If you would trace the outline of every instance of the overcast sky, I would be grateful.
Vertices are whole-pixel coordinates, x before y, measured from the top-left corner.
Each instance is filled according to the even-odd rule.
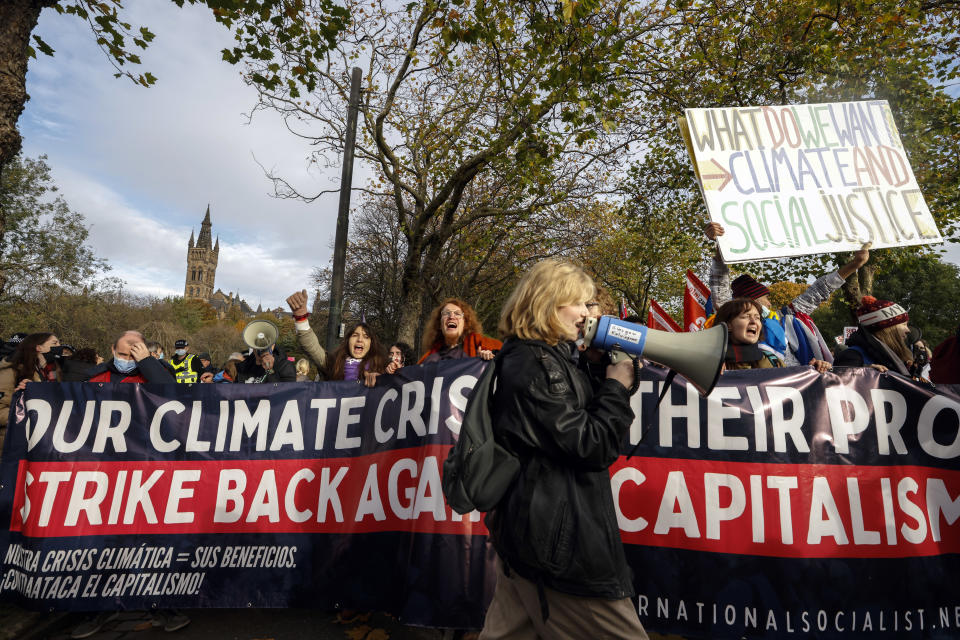
[[[271,198],[272,187],[253,157],[309,193],[337,186],[339,173],[307,172],[309,147],[287,131],[275,115],[261,111],[249,125],[246,116],[255,102],[255,92],[240,80],[240,69],[222,61],[220,51],[233,42],[231,34],[215,22],[207,9],[199,7],[176,8],[172,2],[129,2],[123,17],[135,27],[146,24],[157,37],[142,57],[141,71],[157,75],[158,83],[149,89],[113,77],[113,70],[81,20],[44,9],[36,32],[57,51],[54,58],[41,55],[31,63],[26,86],[31,97],[19,122],[27,155],[48,154],[54,177],[70,207],[84,214],[91,227],[90,242],[98,255],[108,259],[115,275],[125,280],[129,291],[155,295],[182,295],[186,270],[186,248],[191,229],[198,231],[206,206],[210,204],[214,235],[220,237],[221,251],[215,286],[226,292],[238,292],[253,306],[278,307],[290,292],[305,287],[312,267],[329,265],[336,220],[337,195],[329,194],[311,204]],[[960,263],[960,248],[953,244],[947,258]],[[366,171],[357,166],[354,185],[360,184]]]
[[[30,100],[19,122],[27,156],[48,155],[53,175],[70,207],[84,214],[91,229],[90,242],[97,254],[108,259],[115,275],[125,280],[129,291],[160,296],[184,293],[187,242],[192,228],[196,233],[209,202],[214,236],[219,235],[221,248],[215,287],[239,293],[255,308],[280,306],[291,291],[306,287],[311,267],[329,264],[337,214],[337,195],[327,195],[311,204],[271,198],[272,186],[254,160],[277,171],[307,191],[317,192],[338,184],[340,174],[307,173],[308,147],[289,133],[273,114],[259,112],[250,125],[245,116],[255,102],[255,92],[239,79],[240,68],[222,62],[220,50],[233,42],[229,31],[215,23],[208,9],[188,6],[179,11],[172,2],[128,2],[124,18],[135,26],[147,25],[157,38],[142,56],[141,72],[150,71],[159,79],[152,88],[137,87],[129,79],[114,79],[112,69],[81,20],[44,9],[36,32],[57,51],[53,58],[42,55],[30,62],[27,84]]]

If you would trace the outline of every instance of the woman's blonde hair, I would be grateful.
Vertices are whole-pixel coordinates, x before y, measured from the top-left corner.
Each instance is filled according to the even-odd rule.
[[[295,367],[297,375],[307,376],[309,373],[310,366],[308,361],[304,358],[300,358],[296,363]]]
[[[906,365],[913,361],[913,354],[907,346],[896,325],[875,330],[872,332],[874,337],[891,349]]]
[[[503,338],[512,336],[523,339],[538,339],[553,346],[565,338],[565,332],[557,313],[558,308],[565,305],[584,303],[595,295],[595,286],[591,278],[579,267],[570,263],[553,260],[544,260],[533,267],[523,276],[510,295],[502,309],[498,328]]]

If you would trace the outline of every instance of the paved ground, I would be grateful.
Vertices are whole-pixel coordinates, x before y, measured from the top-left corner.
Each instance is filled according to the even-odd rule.
[[[124,612],[116,619],[104,625],[90,640],[298,640],[306,638],[317,639],[379,640],[451,640],[460,636],[438,630],[408,627],[383,614],[361,615],[345,624],[333,614],[307,610],[285,609],[259,609],[237,610],[205,609],[184,611],[191,619],[191,623],[181,630],[169,633],[151,625],[151,616],[146,612]],[[0,608],[0,640],[68,640],[71,630],[91,616],[87,614],[43,613],[29,612],[5,603]]]
[[[168,633],[152,625],[150,613],[144,612],[125,612],[102,627],[90,640],[297,640],[308,639],[315,640],[466,640],[460,632],[408,627],[383,614],[362,614],[346,622],[334,614],[308,610],[286,609],[199,609],[183,611],[191,618],[191,624],[178,631]],[[0,604],[0,640],[68,640],[74,628],[89,618],[89,614],[30,612],[10,604]],[[666,636],[650,633],[651,640],[685,640],[676,635]]]

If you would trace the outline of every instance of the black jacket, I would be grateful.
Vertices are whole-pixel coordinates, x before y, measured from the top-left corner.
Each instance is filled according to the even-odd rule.
[[[906,375],[910,374],[904,362],[885,345],[876,338],[870,331],[861,327],[847,339],[847,348],[838,354],[833,363],[833,367],[863,367],[869,364],[880,364],[892,371]],[[864,351],[870,359],[869,363],[865,361],[862,353],[849,347],[858,347]]]
[[[504,343],[493,406],[493,421],[496,440],[520,458],[522,468],[519,476],[496,509],[488,513],[486,521],[494,546],[509,569],[532,581],[568,594],[616,599],[633,596],[632,575],[625,558],[612,497],[608,467],[618,459],[623,440],[634,417],[627,390],[616,380],[602,380],[595,388],[576,364],[576,351],[569,342],[552,347],[540,341],[510,339]]]
[[[87,362],[75,360],[72,358],[63,358],[61,366],[61,382],[82,382],[87,380],[90,376],[90,372],[98,366],[96,363]]]
[[[296,372],[295,365],[289,361],[283,349],[276,345],[273,349],[274,361],[273,373],[267,374],[263,367],[257,364],[255,353],[248,354],[242,361],[237,364],[237,383],[254,382],[270,383],[275,382],[296,382]]]

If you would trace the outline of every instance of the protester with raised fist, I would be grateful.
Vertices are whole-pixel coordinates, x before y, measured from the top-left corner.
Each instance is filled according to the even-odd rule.
[[[442,360],[470,357],[478,357],[484,360],[491,360],[502,345],[501,341],[484,336],[482,326],[473,308],[467,303],[457,298],[448,298],[433,309],[425,327],[422,345],[425,352],[419,362],[423,363],[436,362]]]
[[[313,363],[320,376],[324,375],[327,359],[327,355],[317,336],[311,327],[308,321],[310,313],[307,305],[308,301],[307,291],[305,289],[287,296],[286,301],[292,313],[295,323],[296,337],[299,345]]]

